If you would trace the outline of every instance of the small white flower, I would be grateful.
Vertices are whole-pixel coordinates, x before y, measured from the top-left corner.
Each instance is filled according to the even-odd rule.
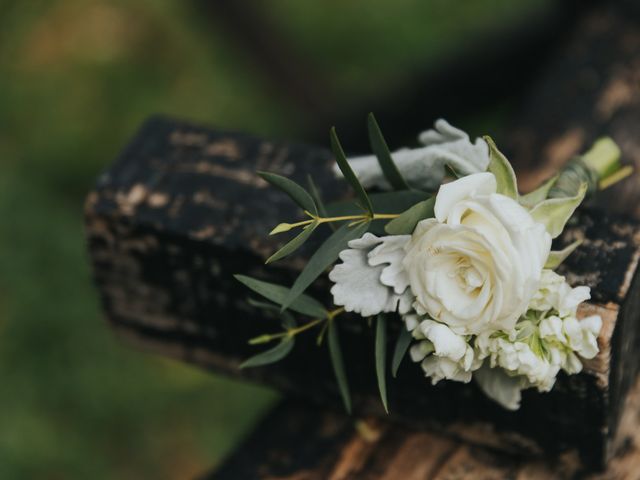
[[[487,331],[511,330],[520,316],[525,312],[533,295],[537,291],[542,269],[550,250],[551,239],[544,226],[534,221],[527,210],[510,198],[496,193],[496,180],[492,173],[485,172],[471,175],[441,186],[437,196],[434,210],[436,218],[420,221],[405,248],[407,252],[403,264],[408,276],[411,290],[417,299],[413,306],[419,314],[426,314],[460,334],[476,334]]]
[[[430,377],[433,385],[443,379],[465,382],[471,381],[473,371],[480,367],[482,361],[477,359],[473,348],[465,337],[455,333],[447,326],[429,319],[423,320],[418,323],[416,319],[417,315],[410,314],[403,317],[407,326],[413,332],[413,336],[419,341],[411,347],[410,356],[414,362],[420,362],[426,376]]]
[[[573,317],[568,317],[564,319],[563,325],[569,347],[583,358],[590,359],[596,356],[599,350],[597,342],[597,338],[602,326],[602,322],[601,317],[596,315],[588,317],[580,321]]]
[[[530,309],[541,311],[556,310],[561,317],[576,315],[578,305],[590,298],[590,291],[589,287],[583,286],[572,288],[566,281],[564,277],[548,269],[543,269],[538,290],[534,295],[529,306]]]
[[[406,313],[410,310],[413,299],[411,292],[408,288],[408,281],[403,275],[402,260],[405,254],[403,248],[410,236],[388,236],[379,238],[369,232],[362,237],[349,242],[349,249],[343,250],[339,256],[343,263],[336,265],[328,276],[334,284],[331,290],[335,304],[343,306],[347,312],[355,312],[365,317],[375,315],[382,312],[393,312]]]
[[[448,163],[455,171],[465,175],[485,171],[489,163],[488,145],[481,139],[476,139],[473,144],[466,133],[452,126],[442,118],[435,122],[435,129],[424,132],[419,136],[419,140],[425,147],[410,149],[403,149],[392,153],[392,157],[399,171],[413,188],[430,190],[438,187],[444,178],[444,165]],[[370,155],[348,159],[349,163],[360,182],[366,188],[376,187],[383,189],[391,188],[384,176],[375,156]],[[342,175],[337,166],[333,168],[337,175]]]

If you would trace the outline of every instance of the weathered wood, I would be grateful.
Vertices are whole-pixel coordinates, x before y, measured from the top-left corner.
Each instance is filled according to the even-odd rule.
[[[571,156],[587,149],[595,138],[604,135],[611,136],[623,149],[625,162],[636,165],[635,176],[600,196],[597,203],[608,211],[626,213],[640,219],[640,136],[637,131],[640,120],[640,9],[637,1],[622,2],[618,1],[605,3],[581,18],[579,23],[570,33],[564,44],[548,62],[524,97],[523,103],[513,117],[499,143],[510,158],[518,163],[520,173],[527,173],[522,184],[525,190],[535,187],[538,183],[556,172]]]
[[[625,412],[624,433],[605,472],[599,473],[585,472],[575,451],[568,451],[556,459],[525,459],[507,455],[434,434],[407,429],[392,423],[372,417],[357,420],[338,413],[315,410],[306,404],[290,400],[284,401],[260,423],[247,440],[217,469],[201,480],[223,480],[276,478],[282,480],[341,480],[345,479],[412,480],[462,480],[495,479],[541,480],[562,479],[605,480],[638,478],[640,458],[640,431],[637,427],[640,408],[640,383],[629,396]]]
[[[265,235],[278,221],[297,218],[296,207],[282,194],[270,188],[255,175],[255,169],[284,173],[302,182],[310,171],[325,194],[339,196],[345,189],[330,173],[331,155],[324,149],[262,141],[247,135],[219,132],[157,118],[148,122],[114,166],[102,176],[95,191],[89,195],[86,208],[87,235],[95,276],[109,320],[124,337],[146,348],[220,372],[267,383],[289,393],[308,397],[324,405],[341,406],[327,354],[317,349],[314,336],[302,337],[292,355],[282,362],[266,368],[238,370],[239,362],[255,352],[246,339],[276,328],[246,305],[247,291],[232,279],[233,272],[265,277],[288,284],[301,265],[299,257],[285,263],[278,269],[265,269],[262,262],[275,248],[274,239]],[[417,427],[434,429],[506,450],[523,453],[560,452],[576,448],[586,463],[601,465],[609,455],[622,403],[638,369],[639,341],[637,324],[639,282],[635,275],[640,249],[640,228],[636,221],[585,211],[565,233],[561,242],[584,238],[584,243],[562,269],[569,279],[591,286],[594,301],[581,312],[599,312],[606,323],[599,340],[602,351],[579,376],[560,376],[552,393],[541,395],[527,390],[522,409],[509,413],[490,401],[474,386],[447,382],[431,387],[417,366],[405,361],[396,380],[390,384],[391,418]],[[340,322],[345,355],[354,398],[354,410],[359,413],[382,414],[374,376],[372,331],[359,318],[346,318]]]

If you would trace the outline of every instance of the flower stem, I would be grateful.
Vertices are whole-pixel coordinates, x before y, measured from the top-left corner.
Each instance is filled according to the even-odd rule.
[[[367,214],[352,215],[329,217],[324,217],[316,216],[308,212],[304,212],[311,217],[310,219],[290,224],[287,223],[278,225],[270,234],[271,235],[288,231],[294,228],[307,226],[314,223],[319,224],[344,221],[352,221],[352,224],[356,224],[365,221],[374,220],[393,219],[399,217],[401,214],[390,214],[374,213],[373,215]]]
[[[327,317],[315,319],[298,327],[289,329],[283,332],[271,334],[264,334],[249,340],[249,344],[253,345],[271,342],[271,341],[287,337],[292,337],[308,330],[324,322],[326,322],[320,335],[323,335],[326,325],[330,322],[337,316],[346,310],[342,307],[327,312]],[[321,337],[319,336],[319,342]]]

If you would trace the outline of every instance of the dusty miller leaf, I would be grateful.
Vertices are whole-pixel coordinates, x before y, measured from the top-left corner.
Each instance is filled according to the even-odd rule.
[[[307,264],[282,302],[282,308],[286,309],[305,291],[307,287],[331,265],[337,260],[340,252],[348,247],[348,242],[356,238],[360,238],[367,230],[369,226],[369,222],[352,227],[345,223],[337,230],[323,243],[309,260]]]

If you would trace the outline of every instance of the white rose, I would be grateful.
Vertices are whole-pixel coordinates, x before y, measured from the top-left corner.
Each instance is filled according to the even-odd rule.
[[[419,223],[405,249],[407,254],[403,262],[415,300],[414,307],[419,314],[426,314],[447,325],[458,334],[476,334],[487,331],[511,330],[520,316],[526,311],[530,300],[537,290],[542,270],[550,250],[551,238],[543,225],[535,222],[528,211],[511,198],[496,193],[496,180],[493,174],[485,172],[470,175],[440,187],[435,204],[435,218],[424,220]]]

